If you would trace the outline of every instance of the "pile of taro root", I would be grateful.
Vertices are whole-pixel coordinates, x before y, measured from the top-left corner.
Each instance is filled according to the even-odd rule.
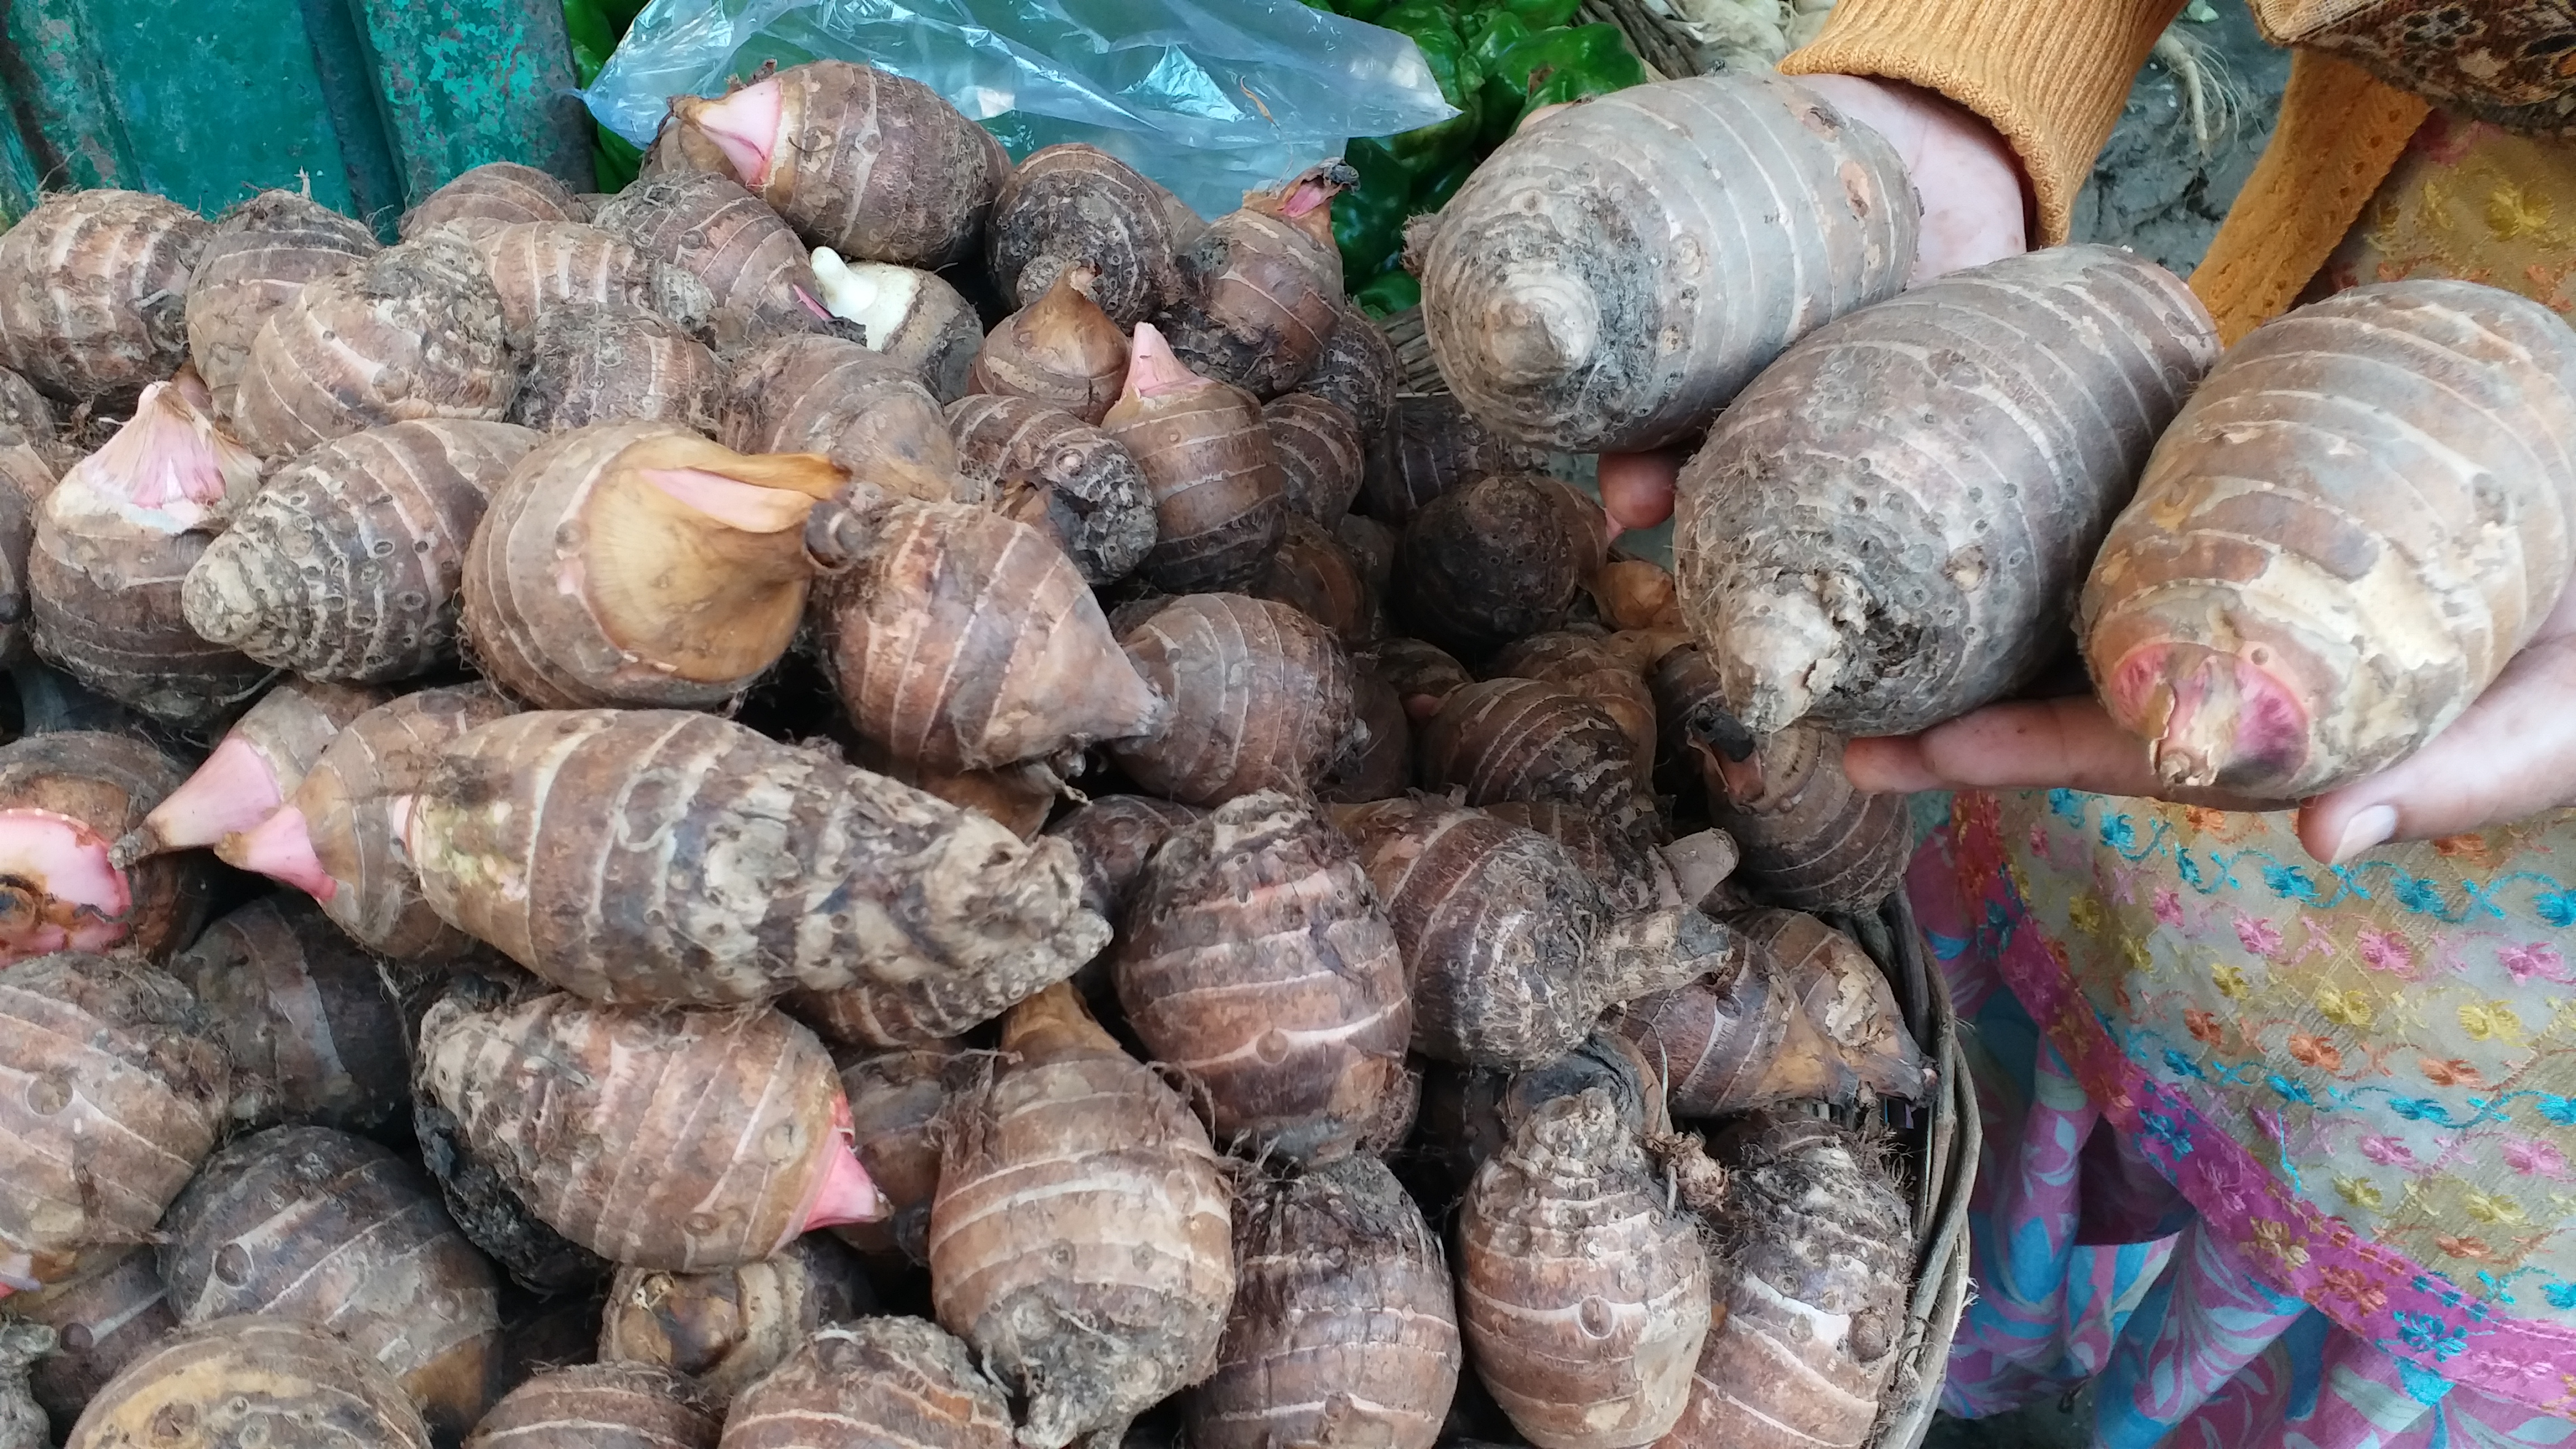
[[[601,197],[508,163],[468,171],[403,218],[397,245],[294,194],[261,194],[214,222],[134,192],[53,195],[0,238],[0,627],[21,726],[0,772],[0,1446],[160,1449],[1191,1445],[1198,1449],[1860,1445],[1904,1355],[1912,1195],[1871,1109],[1930,1080],[1877,964],[1811,913],[1876,909],[1908,849],[1902,801],[1854,795],[1830,735],[1740,729],[1658,566],[1616,556],[1602,508],[1437,395],[1400,395],[1385,339],[1345,302],[1329,225],[1337,164],[1206,220],[1102,152],[1056,146],[1020,163],[920,85],[823,61],[675,107],[639,182]]]

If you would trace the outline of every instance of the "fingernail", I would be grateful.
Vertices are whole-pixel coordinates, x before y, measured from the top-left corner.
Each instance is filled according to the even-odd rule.
[[[2398,818],[2396,808],[2386,805],[2375,805],[2359,811],[2348,822],[2337,846],[2332,864],[2343,864],[2387,841],[2397,829]]]

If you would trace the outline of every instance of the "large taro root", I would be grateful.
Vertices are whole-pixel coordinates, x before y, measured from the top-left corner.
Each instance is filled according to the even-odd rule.
[[[867,346],[919,380],[944,407],[967,394],[975,361],[986,336],[979,312],[953,285],[935,273],[890,263],[848,262],[826,248],[816,248],[812,258],[823,305],[832,316],[858,325]]]
[[[141,192],[103,189],[66,192],[48,196],[0,236],[0,275],[11,280],[0,292],[0,362],[55,399],[114,407],[132,399],[148,384],[166,379],[187,359],[185,304],[189,275],[213,233],[208,223],[177,203]]]
[[[1237,595],[1209,594],[1170,600],[1128,629],[1122,643],[1146,685],[1171,705],[1157,732],[1110,744],[1111,755],[1137,783],[1158,796],[1192,805],[1210,805],[1259,790],[1307,791],[1325,772],[1346,744],[1352,713],[1352,672],[1347,656],[1327,629],[1287,605]]]
[[[692,1385],[670,1373],[641,1365],[600,1363],[549,1369],[534,1376],[494,1404],[465,1442],[466,1449],[716,1449],[723,1425],[720,1415]]]
[[[368,227],[294,192],[271,189],[225,212],[191,271],[185,291],[189,359],[208,388],[217,417],[231,417],[235,393],[261,323],[309,282],[348,269],[381,249]]]
[[[109,859],[120,868],[158,854],[214,845],[230,834],[251,829],[284,803],[341,728],[388,697],[384,691],[291,679],[271,687],[233,726],[189,778],[154,806],[141,825],[116,842]]]
[[[1034,151],[1011,172],[996,203],[986,237],[985,255],[994,286],[1017,307],[1037,303],[1069,266],[1089,266],[1098,273],[1090,295],[1117,326],[1128,329],[1147,319],[1177,285],[1170,193],[1114,157],[1089,145],[1068,142]]]
[[[69,1437],[67,1449],[232,1449],[253,1444],[278,1449],[431,1449],[431,1432],[393,1374],[325,1328],[269,1315],[253,1314],[223,1319],[174,1335],[128,1366],[93,1399]]]
[[[1448,695],[1419,738],[1419,777],[1427,790],[1461,790],[1463,803],[1480,806],[1507,801],[1552,801],[1615,817],[1632,804],[1639,774],[1633,738],[1603,705],[1567,686],[1522,678],[1500,678],[1467,685]]]
[[[594,226],[573,222],[526,222],[471,229],[465,233],[482,257],[500,303],[506,340],[513,351],[525,356],[537,350],[537,334],[569,313],[606,308],[641,308],[664,317],[692,334],[710,328],[713,305],[709,289],[690,272],[652,259],[616,235]]]
[[[1915,263],[1919,209],[1894,147],[1808,90],[1773,74],[1732,71],[1629,88],[1519,129],[1448,203],[1420,251],[1425,335],[1457,399],[1484,424],[1516,441],[1575,453],[1656,448],[1698,428],[1787,346],[1826,321],[1896,294]],[[1753,211],[1770,219],[1758,228],[1740,224]]]
[[[727,1418],[720,1449],[1010,1449],[1014,1441],[1010,1403],[965,1345],[933,1323],[910,1317],[874,1317],[818,1332],[785,1363],[742,1395]]]
[[[961,397],[947,406],[945,415],[956,440],[961,474],[999,513],[1047,533],[1095,588],[1125,578],[1142,561],[1157,539],[1157,521],[1151,492],[1134,457],[1100,430],[1067,413],[1031,399],[980,394]]]
[[[1150,325],[1139,324],[1124,390],[1103,421],[1104,431],[1135,458],[1155,502],[1158,538],[1140,566],[1141,577],[1158,588],[1181,592],[1234,589],[1253,583],[1265,568],[1284,530],[1287,485],[1257,402],[1249,393],[1194,372],[1182,363]]]
[[[204,918],[206,885],[203,861],[181,855],[118,865],[113,845],[183,781],[183,766],[154,746],[126,734],[65,730],[26,736],[0,749],[0,965],[61,950],[104,951],[119,948],[156,961],[195,935]]]
[[[379,1131],[409,1117],[411,1098],[407,1069],[410,1034],[401,1009],[386,987],[378,963],[308,899],[283,893],[258,899],[219,918],[171,961],[171,974],[198,994],[233,1064],[232,1119],[244,1125],[307,1122],[365,1132]]]
[[[547,172],[519,163],[498,161],[469,168],[435,189],[400,220],[399,233],[406,241],[436,227],[459,221],[488,221],[500,224],[583,221],[583,207],[563,183]]]
[[[6,1307],[12,1317],[51,1329],[56,1346],[35,1364],[29,1383],[35,1400],[50,1419],[57,1435],[66,1435],[90,1400],[128,1364],[176,1330],[153,1249],[144,1245],[128,1250],[104,1267],[57,1287],[9,1296]]]
[[[1489,476],[1522,471],[1523,453],[1509,446],[1464,410],[1457,398],[1446,393],[1422,394],[1405,393],[1392,396],[1384,425],[1377,431],[1362,434],[1368,441],[1360,491],[1355,506],[1366,515],[1399,529],[1438,498]]]
[[[593,224],[627,241],[645,255],[686,270],[704,283],[712,297],[715,341],[728,349],[779,332],[819,329],[822,287],[807,258],[807,248],[773,210],[728,176],[695,170],[643,177],[600,209]]]
[[[1070,985],[1059,984],[1020,1006],[1005,1020],[999,1057],[985,1082],[960,1097],[943,1123],[941,1183],[932,1210],[928,1247],[936,1312],[1027,1405],[1017,1441],[1027,1449],[1061,1449],[1087,1434],[1115,1443],[1136,1414],[1211,1372],[1236,1283],[1230,1236],[1229,1190],[1206,1132],[1172,1088],[1124,1052],[1085,1012]]]
[[[563,432],[598,422],[625,420],[664,421],[712,434],[722,385],[722,366],[714,352],[677,323],[644,307],[622,305],[561,308],[537,322],[526,377],[512,407],[512,419],[538,431]]]
[[[751,454],[805,452],[824,455],[871,488],[924,501],[981,502],[983,493],[961,477],[957,449],[935,396],[907,368],[859,343],[837,336],[792,332],[732,357],[719,415],[719,437],[730,448]]]

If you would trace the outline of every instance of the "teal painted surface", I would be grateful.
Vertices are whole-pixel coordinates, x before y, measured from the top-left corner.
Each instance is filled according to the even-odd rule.
[[[354,0],[362,40],[373,60],[395,164],[407,194],[416,199],[462,170],[494,160],[513,160],[547,169],[578,190],[589,190],[589,120],[573,90],[571,55],[560,0],[531,0],[527,3],[423,4],[416,0]]]

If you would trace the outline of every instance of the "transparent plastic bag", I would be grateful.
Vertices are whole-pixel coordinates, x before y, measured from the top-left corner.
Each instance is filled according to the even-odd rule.
[[[729,76],[747,76],[767,60],[786,66],[824,57],[863,62],[923,82],[994,132],[1017,157],[1044,145],[1080,140],[1117,155],[1208,216],[1234,209],[1243,193],[1340,153],[1349,137],[1395,134],[1454,115],[1413,41],[1400,34],[1288,0],[651,0],[583,98],[603,125],[641,146],[649,143],[675,93],[722,94]]]

